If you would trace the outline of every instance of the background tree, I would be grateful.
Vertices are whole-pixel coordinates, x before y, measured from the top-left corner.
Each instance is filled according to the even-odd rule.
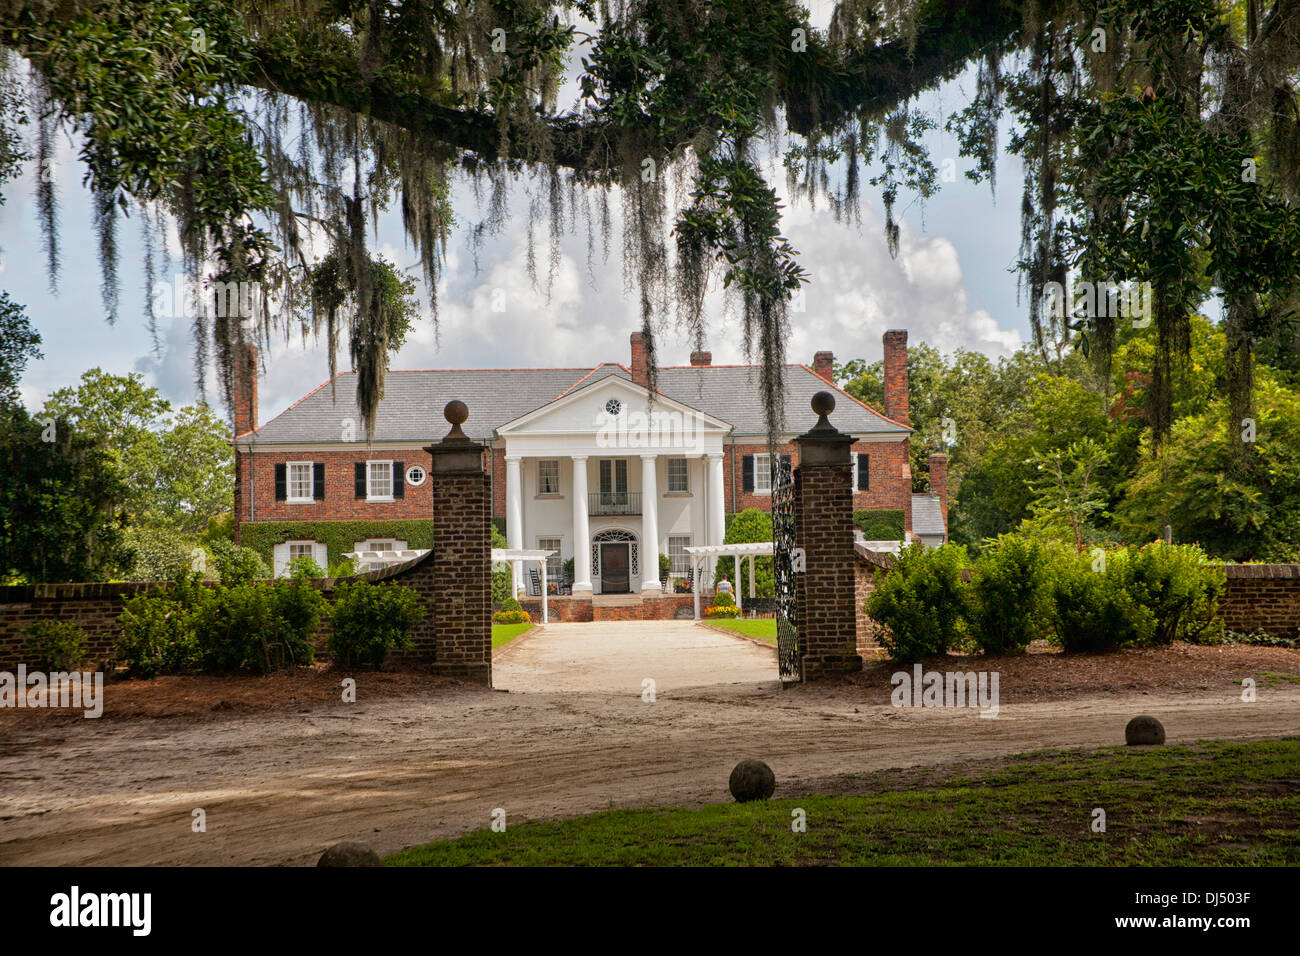
[[[39,349],[41,338],[28,319],[23,306],[13,301],[6,292],[0,292],[0,407],[15,405],[19,402],[19,382],[29,360],[44,358]]]

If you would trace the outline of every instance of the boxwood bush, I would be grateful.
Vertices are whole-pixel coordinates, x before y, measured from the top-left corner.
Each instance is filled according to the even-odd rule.
[[[85,660],[87,655],[87,636],[77,624],[65,621],[43,620],[30,625],[26,630],[26,662],[31,668],[47,672],[60,672],[77,670]]]
[[[328,646],[336,667],[350,668],[360,664],[381,668],[389,651],[409,649],[414,646],[410,632],[425,614],[417,593],[409,587],[390,584],[374,584],[360,580],[341,584],[336,588],[334,605],[330,613],[332,628]]]
[[[928,548],[918,542],[901,550],[892,570],[877,575],[874,589],[865,604],[869,615],[884,627],[877,637],[893,661],[908,662],[943,653],[962,639],[969,589],[961,576],[967,562],[965,549],[957,544]]]
[[[965,603],[969,633],[976,646],[989,654],[1020,653],[1034,639],[1044,636],[1049,631],[1050,589],[1054,554],[1044,545],[1017,535],[1003,535],[994,541],[976,559],[971,575],[969,601]]]

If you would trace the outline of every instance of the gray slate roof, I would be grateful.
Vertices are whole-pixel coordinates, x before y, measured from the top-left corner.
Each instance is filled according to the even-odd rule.
[[[466,402],[471,412],[463,430],[474,440],[490,440],[494,429],[556,400],[564,393],[610,376],[630,379],[630,373],[621,365],[608,363],[592,368],[389,371],[374,434],[375,441],[431,441],[444,435],[447,428],[441,409],[454,398]],[[758,395],[759,367],[753,366],[660,367],[658,387],[665,396],[733,425],[737,435],[764,435],[766,428]],[[357,437],[362,437],[361,416],[355,402],[356,374],[349,371],[318,388],[255,431],[255,443],[329,443],[343,441],[344,420],[352,419]],[[803,431],[815,422],[809,403],[814,392],[828,388],[827,383],[803,365],[787,365],[786,370],[786,418],[790,432]],[[907,434],[908,429],[885,418],[836,389],[837,406],[830,419],[840,430],[857,434]]]
[[[913,494],[912,499],[912,534],[928,536],[932,535],[941,536],[946,533],[939,499],[937,495],[929,494]]]

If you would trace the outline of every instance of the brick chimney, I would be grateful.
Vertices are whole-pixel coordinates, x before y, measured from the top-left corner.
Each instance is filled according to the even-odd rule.
[[[711,351],[691,351],[690,358],[690,364],[694,367],[706,367],[711,365]]]
[[[833,352],[829,351],[819,351],[814,354],[812,369],[815,373],[829,383],[834,385],[834,359]]]
[[[931,492],[939,497],[941,510],[943,517],[945,529],[948,525],[948,484],[947,480],[948,466],[948,457],[942,453],[936,453],[929,456],[929,476]]]
[[[633,382],[644,387],[649,387],[648,365],[646,349],[643,332],[633,332],[630,337],[631,349],[631,372]]]
[[[235,351],[231,400],[234,426],[234,434],[238,436],[254,430],[257,426],[258,406],[257,376],[258,368],[258,348],[249,342],[238,347]]]
[[[910,425],[909,410],[909,384],[907,362],[907,330],[889,330],[883,335],[884,355],[884,414],[887,418],[906,425]]]

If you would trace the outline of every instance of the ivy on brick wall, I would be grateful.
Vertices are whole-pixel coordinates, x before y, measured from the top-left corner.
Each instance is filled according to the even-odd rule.
[[[240,525],[241,544],[257,552],[269,565],[273,565],[275,546],[287,540],[311,540],[327,545],[329,563],[337,562],[344,553],[352,551],[355,543],[368,539],[389,538],[406,541],[409,549],[427,549],[433,546],[433,519],[392,519],[374,521],[247,522]]]
[[[905,514],[904,510],[886,509],[862,509],[853,511],[853,524],[862,531],[864,538],[869,541],[903,540],[905,533]]]

